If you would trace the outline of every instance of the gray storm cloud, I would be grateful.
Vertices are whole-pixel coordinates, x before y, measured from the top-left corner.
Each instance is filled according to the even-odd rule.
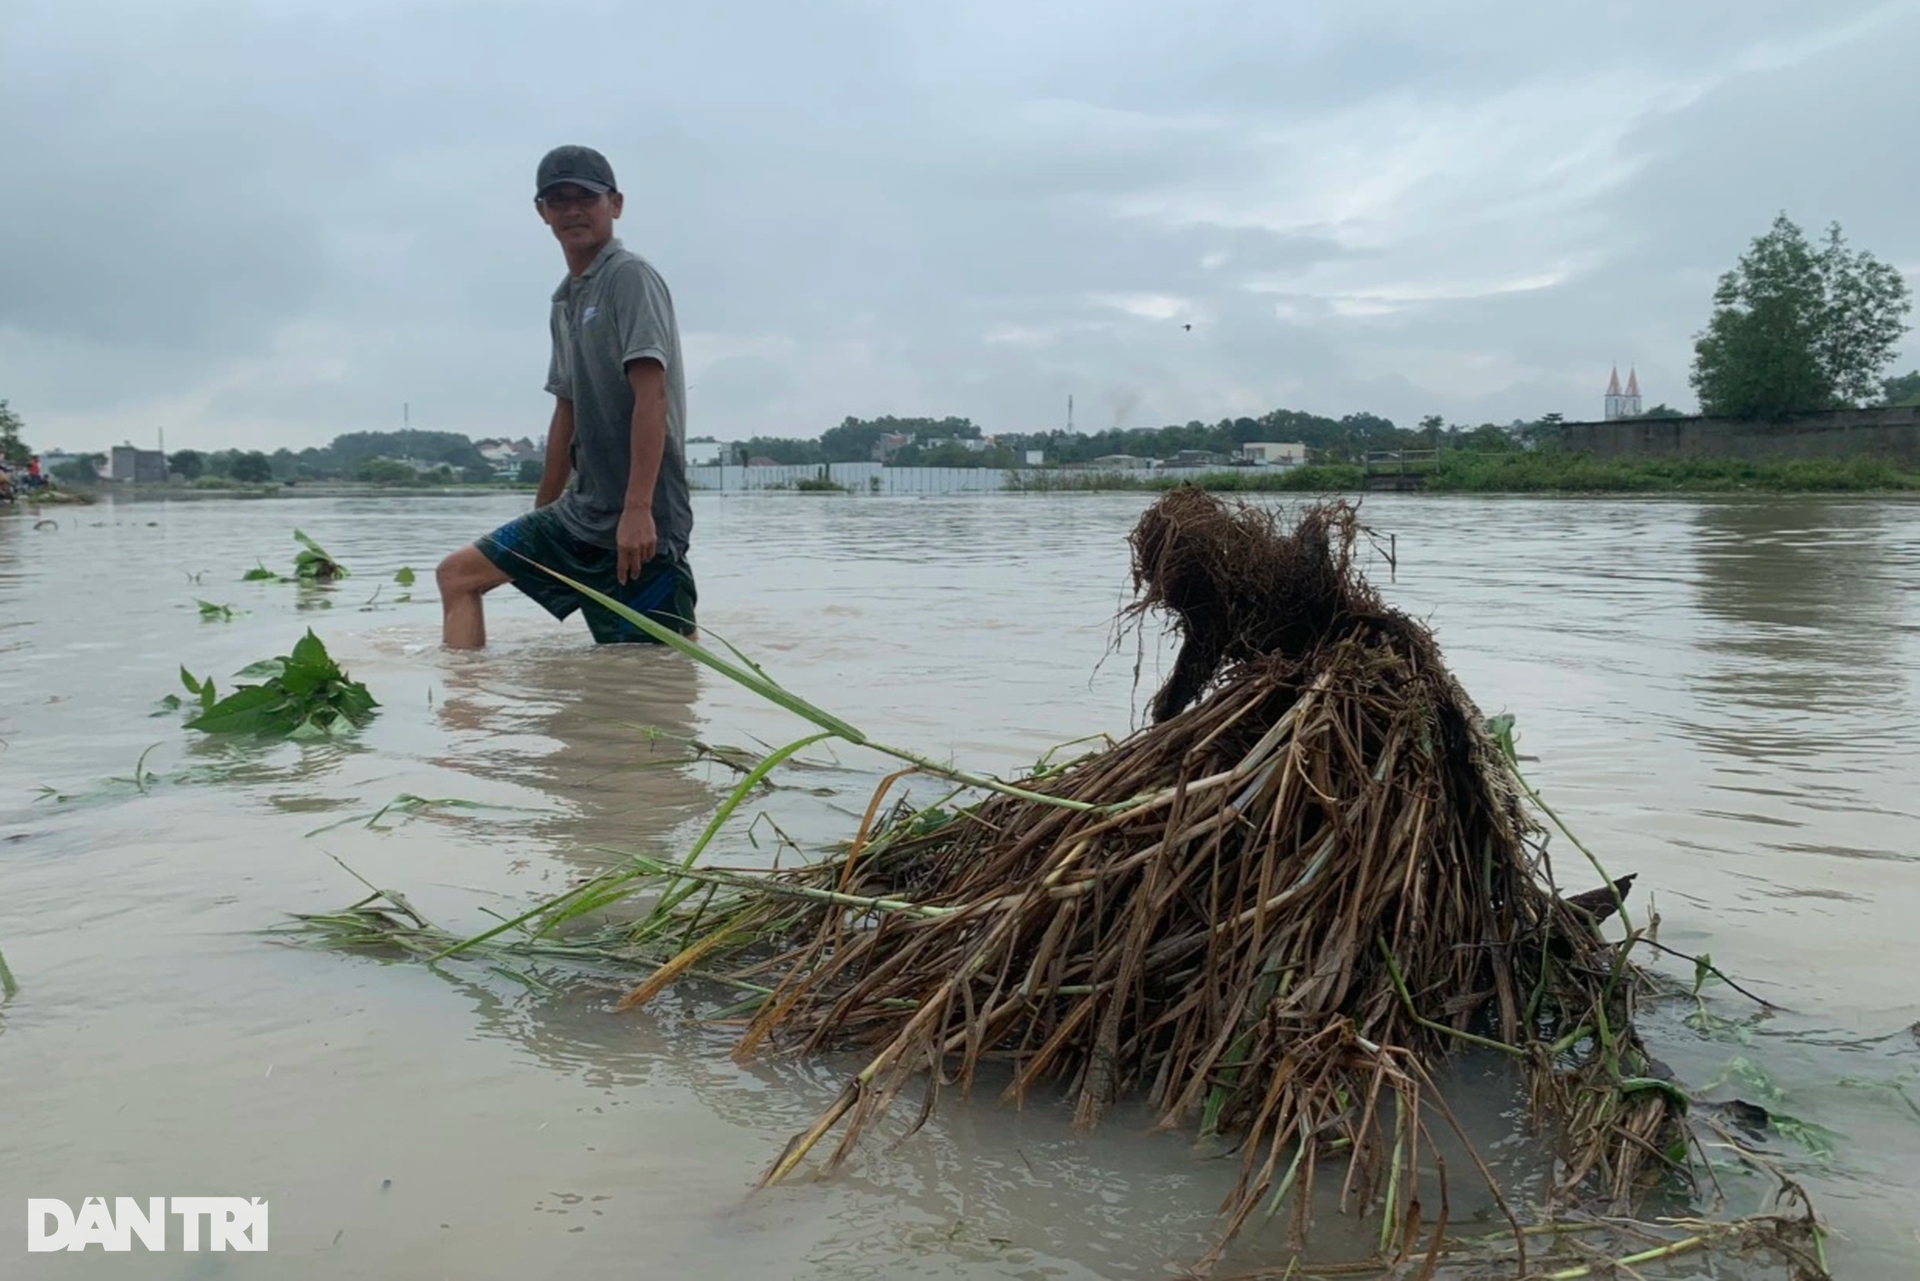
[[[556,141],[587,141],[608,153],[630,195],[620,234],[668,276],[686,337],[693,433],[813,435],[849,414],[961,414],[1000,431],[1057,426],[1073,393],[1088,429],[1296,409],[1474,420],[1595,411],[1608,365],[1636,362],[1649,400],[1690,405],[1685,370],[1715,277],[1783,207],[1810,229],[1839,219],[1854,242],[1913,272],[1920,258],[1906,131],[1916,100],[1907,64],[1920,39],[1917,5],[1627,1],[1596,18],[1514,0],[1266,6],[993,2],[941,7],[763,2],[669,12],[608,5],[366,3],[58,4],[27,0],[0,15],[0,140],[9,196],[0,202],[0,384],[41,444],[91,448],[165,427],[169,443],[273,448],[396,423],[404,400],[418,425],[478,435],[537,432],[544,420],[545,305],[562,263],[530,205],[533,162]]]

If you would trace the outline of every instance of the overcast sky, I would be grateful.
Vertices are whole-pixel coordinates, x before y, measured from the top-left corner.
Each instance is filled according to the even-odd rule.
[[[674,293],[689,365],[691,434],[812,436],[848,415],[968,415],[992,432],[1061,426],[1070,392],[1081,429],[1258,414],[1275,407],[1470,421],[1597,414],[1610,363],[1637,363],[1647,401],[1692,407],[1685,370],[1717,276],[1782,208],[1812,233],[1831,220],[1920,285],[1919,0],[1634,0],[1578,6],[1553,0],[979,1],[932,5],[843,0],[538,5],[502,0],[5,1],[0,8],[0,384],[39,447],[96,448],[165,431],[169,447],[302,447],[350,430],[398,426],[405,401],[417,428],[537,436],[545,428],[546,302],[565,266],[530,204],[536,160],[559,141],[599,146],[629,193],[620,236],[662,270]]]

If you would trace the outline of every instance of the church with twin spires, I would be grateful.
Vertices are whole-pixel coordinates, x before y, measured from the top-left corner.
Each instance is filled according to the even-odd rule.
[[[1609,420],[1638,416],[1642,411],[1641,395],[1637,380],[1637,371],[1630,365],[1630,375],[1623,393],[1616,365],[1613,369],[1604,397],[1604,419]]]

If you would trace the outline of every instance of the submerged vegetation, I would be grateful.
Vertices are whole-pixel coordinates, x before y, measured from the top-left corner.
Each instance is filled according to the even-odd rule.
[[[1487,720],[1448,673],[1426,628],[1385,604],[1354,563],[1364,530],[1348,504],[1314,505],[1295,522],[1186,487],[1159,499],[1134,529],[1135,622],[1160,611],[1180,630],[1181,653],[1144,729],[1096,753],[1042,765],[1015,783],[979,777],[882,743],[779,686],[750,660],[723,658],[582,587],[635,625],[819,727],[754,764],[679,862],[641,855],[471,939],[446,935],[390,891],[300,923],[338,945],[396,947],[437,961],[465,953],[643,965],[652,971],[620,1004],[634,1009],[683,981],[724,985],[745,1025],[734,1053],[854,1051],[865,1062],[828,1108],[772,1161],[764,1182],[788,1178],[832,1135],[829,1169],[845,1158],[916,1078],[927,1090],[915,1129],[954,1087],[964,1096],[992,1073],[1015,1103],[1045,1087],[1064,1091],[1078,1125],[1091,1126],[1123,1099],[1146,1100],[1164,1127],[1233,1145],[1240,1161],[1211,1265],[1251,1220],[1289,1210],[1296,1247],[1307,1232],[1316,1187],[1377,1224],[1377,1265],[1432,1271],[1441,1259],[1561,1279],[1608,1274],[1705,1249],[1766,1245],[1809,1278],[1825,1276],[1820,1231],[1799,1189],[1784,1178],[1774,1210],[1731,1222],[1673,1220],[1659,1230],[1626,1221],[1653,1190],[1687,1186],[1705,1118],[1640,1040],[1634,1017],[1656,982],[1632,957],[1648,933],[1626,906],[1631,877],[1614,880],[1570,833],[1591,890],[1563,897],[1547,847],[1555,816],[1519,773],[1510,720]],[[701,858],[753,789],[790,757],[827,738],[871,748],[907,765],[882,783],[839,856],[773,872],[709,867]],[[1463,1048],[1508,1062],[1556,1159],[1553,1179],[1520,1203],[1473,1150],[1434,1082],[1443,1060]],[[1508,1230],[1480,1239],[1451,1235],[1446,1151],[1462,1147]],[[892,788],[913,773],[945,779],[954,791],[934,805],[887,804]],[[628,922],[579,928],[617,903]]]

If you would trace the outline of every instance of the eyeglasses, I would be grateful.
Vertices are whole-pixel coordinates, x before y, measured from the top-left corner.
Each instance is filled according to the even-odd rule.
[[[603,193],[580,192],[576,194],[564,195],[550,195],[537,197],[535,202],[545,209],[554,212],[566,212],[591,208],[603,198]]]

